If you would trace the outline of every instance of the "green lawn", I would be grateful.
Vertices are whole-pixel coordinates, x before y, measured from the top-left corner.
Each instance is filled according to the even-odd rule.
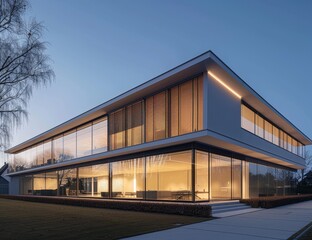
[[[89,239],[118,239],[124,237],[170,228],[185,224],[189,224],[207,220],[207,218],[150,213],[94,208],[81,207],[51,204],[29,202],[4,199],[0,199],[0,238],[5,240],[14,239],[32,240],[39,239],[43,240],[56,239]]]

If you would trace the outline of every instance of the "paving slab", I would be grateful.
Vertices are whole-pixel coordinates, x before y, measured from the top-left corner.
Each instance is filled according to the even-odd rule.
[[[165,240],[180,239],[178,240],[191,239],[234,240],[238,240],[283,239],[285,240],[308,224],[312,221],[312,201],[305,202],[289,205],[271,209],[266,209],[261,211],[242,213],[238,215],[221,218],[199,223],[184,226],[176,228],[128,238],[132,240],[142,240],[140,239],[153,240],[160,239]]]

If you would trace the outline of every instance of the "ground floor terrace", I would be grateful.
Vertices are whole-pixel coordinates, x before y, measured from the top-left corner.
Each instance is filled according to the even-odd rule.
[[[99,161],[81,165],[77,165],[67,168],[19,176],[19,193],[23,195],[68,196],[120,199],[159,200],[168,201],[199,201],[222,200],[249,198],[261,196],[278,196],[296,194],[294,170],[232,153],[207,147],[194,147],[190,148],[180,148],[150,153],[142,153],[136,156],[125,156],[114,159]]]

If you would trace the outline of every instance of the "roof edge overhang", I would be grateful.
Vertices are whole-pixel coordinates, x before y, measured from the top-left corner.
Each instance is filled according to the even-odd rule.
[[[244,97],[252,99],[247,101],[250,105],[250,101],[254,101],[253,105],[259,103],[263,105],[265,109],[270,111],[270,113],[276,115],[276,119],[280,122],[289,129],[291,134],[304,144],[308,145],[312,144],[312,140],[305,135],[255,91],[210,50],[170,70],[128,91],[73,118],[51,129],[5,151],[7,153],[16,153],[33,145],[72,129],[92,120],[102,116],[127,104],[152,94],[163,89],[171,86],[179,82],[207,71],[208,69],[213,68],[219,72],[221,71],[231,86],[231,84],[242,92],[243,100],[246,98]]]

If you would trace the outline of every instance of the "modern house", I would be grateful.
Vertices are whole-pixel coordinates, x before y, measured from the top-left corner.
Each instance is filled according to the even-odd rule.
[[[59,196],[95,197],[104,198],[179,201],[201,201],[237,199],[261,196],[288,195],[293,193],[293,175],[296,170],[305,168],[304,147],[312,143],[310,139],[273,107],[236,74],[212,52],[208,51],[92,109],[6,151],[11,154],[10,169],[10,194],[25,194]]]

